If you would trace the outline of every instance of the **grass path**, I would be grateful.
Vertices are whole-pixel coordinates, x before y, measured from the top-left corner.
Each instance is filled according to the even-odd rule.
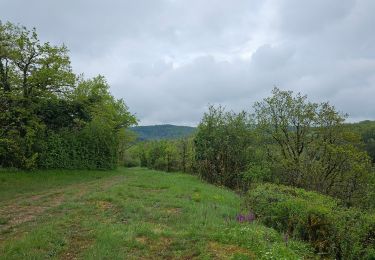
[[[290,241],[286,245],[281,235],[273,230],[254,223],[236,223],[235,216],[240,212],[241,199],[231,191],[203,183],[196,177],[184,174],[158,172],[139,168],[127,169],[121,168],[115,171],[106,172],[94,171],[42,171],[33,173],[7,172],[0,172],[0,259],[226,259],[295,259],[310,258],[309,248],[300,242]]]

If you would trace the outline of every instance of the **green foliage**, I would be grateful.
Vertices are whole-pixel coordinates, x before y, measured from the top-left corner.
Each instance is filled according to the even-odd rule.
[[[130,152],[130,148],[136,144],[136,138],[137,138],[136,134],[128,129],[121,129],[118,133],[118,157],[119,165],[130,167],[140,166],[140,162],[139,159]]]
[[[81,80],[70,96],[71,99],[79,104],[83,104],[91,116],[91,121],[97,121],[101,124],[108,126],[114,130],[118,130],[122,128],[126,128],[137,123],[136,119],[128,110],[128,108],[122,99],[117,100],[110,94],[109,89],[110,88],[104,77],[100,75],[88,80]]]
[[[317,252],[323,255],[329,255],[338,259],[370,259],[374,256],[375,240],[375,215],[368,214],[355,208],[348,209],[340,206],[338,201],[330,197],[296,188],[281,185],[269,184],[262,184],[255,187],[248,192],[246,199],[246,204],[265,225],[286,233],[291,237],[309,241],[314,247]]]
[[[71,132],[67,131],[57,134],[52,132],[48,134],[44,144],[41,144],[41,153],[39,159],[39,167],[50,169],[56,168],[77,169],[112,169],[116,167],[118,162],[117,153],[117,139],[108,126],[98,124],[98,123],[93,122],[88,124],[81,130],[77,132]]]
[[[195,153],[197,165],[200,175],[209,182],[227,186],[231,188],[238,188],[242,187],[242,183],[241,174],[247,170],[249,159],[249,153],[253,140],[252,136],[253,124],[248,114],[244,112],[237,114],[233,112],[227,112],[221,107],[216,108],[211,106],[208,112],[204,114],[203,118],[198,127],[197,132],[194,138],[195,148]]]
[[[371,158],[373,163],[375,163],[375,121],[371,121],[367,120],[368,121],[363,121],[358,123],[348,124],[345,125],[348,130],[356,133],[360,135],[364,143],[364,147],[363,147],[367,152]]]
[[[345,131],[343,123],[345,116],[336,111],[334,107],[326,103],[317,104],[308,101],[306,96],[299,94],[295,95],[290,91],[282,91],[275,88],[272,96],[254,104],[255,114],[259,134],[263,144],[265,144],[268,156],[275,174],[274,178],[286,184],[311,189],[340,198],[348,205],[358,204],[358,199],[362,197],[366,192],[370,163],[368,156],[359,149],[360,143],[359,137],[353,133]]]
[[[250,165],[247,171],[242,173],[242,180],[245,184],[243,189],[247,189],[251,184],[256,183],[261,183],[263,182],[272,180],[272,174],[271,170],[267,166],[254,163],[255,164],[250,164]]]
[[[367,209],[372,210],[375,214],[375,169],[373,168],[368,181],[368,185],[367,189],[368,191],[362,199],[363,200],[363,204],[367,205]]]
[[[72,73],[67,47],[63,46],[53,46],[49,43],[40,43],[35,29],[31,30],[8,23],[4,24],[0,23],[0,167],[14,167],[26,169],[31,169],[40,167],[49,168],[92,168],[105,169],[115,167],[124,145],[125,140],[130,140],[124,134],[124,129],[136,123],[136,119],[129,111],[123,100],[117,100],[109,93],[109,86],[102,75],[85,81]]]
[[[139,166],[148,167],[152,169],[163,170],[168,172],[173,171],[180,171],[194,173],[195,168],[193,140],[191,139],[181,139],[177,140],[163,140],[155,141],[141,142],[129,149],[130,157],[139,162]]]

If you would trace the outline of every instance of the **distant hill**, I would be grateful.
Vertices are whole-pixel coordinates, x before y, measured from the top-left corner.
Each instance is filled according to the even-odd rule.
[[[141,126],[132,127],[129,129],[137,134],[138,134],[138,140],[148,140],[169,139],[176,139],[189,136],[193,134],[196,129],[195,127],[183,126],[179,126],[167,124],[163,125]]]

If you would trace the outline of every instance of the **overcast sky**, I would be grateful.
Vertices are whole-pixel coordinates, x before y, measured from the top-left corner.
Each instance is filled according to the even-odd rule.
[[[351,121],[375,118],[375,0],[116,0],[64,0],[0,0],[0,20],[37,28],[41,40],[58,44],[65,43],[70,50],[73,68],[76,73],[84,73],[88,78],[100,74],[106,77],[115,96],[124,100],[143,125],[166,123],[196,125],[209,104],[222,104],[233,110],[251,110],[253,102],[268,96],[274,86],[307,94],[312,101],[329,101],[340,110],[349,114]]]

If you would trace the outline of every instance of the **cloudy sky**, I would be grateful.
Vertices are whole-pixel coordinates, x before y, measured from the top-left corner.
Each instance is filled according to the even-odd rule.
[[[251,110],[253,102],[268,96],[274,86],[307,94],[314,101],[329,101],[342,111],[350,114],[350,120],[375,119],[375,0],[116,0],[64,0],[0,0],[0,20],[36,27],[42,40],[58,44],[65,43],[70,50],[74,72],[83,73],[88,77],[101,74],[107,77],[113,95],[124,98],[130,109],[141,120],[140,124],[155,124],[166,123],[196,125],[209,104],[221,104],[236,111],[243,109]]]

